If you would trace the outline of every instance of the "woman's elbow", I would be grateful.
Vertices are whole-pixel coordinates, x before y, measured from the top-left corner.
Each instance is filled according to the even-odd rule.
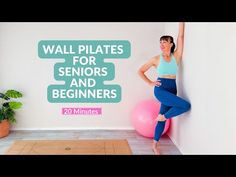
[[[139,76],[143,75],[145,73],[141,70],[143,69],[139,69],[137,72]]]

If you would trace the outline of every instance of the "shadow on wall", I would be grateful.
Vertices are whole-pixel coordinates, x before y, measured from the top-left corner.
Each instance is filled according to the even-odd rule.
[[[185,81],[184,72],[184,64],[182,61],[179,65],[179,68],[177,82],[177,95],[181,97],[182,98],[186,99],[188,102],[189,100],[186,95],[187,92],[186,91],[184,85]],[[189,112],[188,112],[181,115],[177,117],[179,118],[174,118],[174,131],[173,129],[175,136],[175,141],[181,144],[180,133],[180,127],[181,129],[180,125],[184,123],[187,120],[182,118],[188,118],[189,116],[188,117]],[[191,101],[190,102],[191,104]]]

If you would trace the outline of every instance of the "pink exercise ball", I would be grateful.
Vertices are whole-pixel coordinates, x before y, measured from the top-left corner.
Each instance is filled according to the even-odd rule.
[[[142,135],[149,138],[153,138],[154,136],[155,128],[157,123],[158,122],[154,120],[157,118],[160,108],[160,103],[156,100],[146,100],[139,102],[135,107],[132,113],[132,124],[137,132]],[[166,133],[168,130],[170,126],[170,119],[167,119],[164,130],[162,134],[162,135]]]

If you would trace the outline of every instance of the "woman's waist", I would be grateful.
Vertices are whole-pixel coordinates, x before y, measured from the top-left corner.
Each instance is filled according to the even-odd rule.
[[[162,75],[157,78],[159,79],[176,79],[176,75]]]
[[[166,90],[172,89],[170,90],[174,89],[175,91],[176,87],[176,79],[174,78],[166,78],[158,77],[157,79],[161,84],[159,87],[163,89],[168,89]]]

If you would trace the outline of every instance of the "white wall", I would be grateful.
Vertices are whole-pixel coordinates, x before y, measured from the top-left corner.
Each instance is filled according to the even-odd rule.
[[[236,36],[236,23],[186,23],[185,46],[183,60],[178,78],[178,94],[191,102],[192,106],[191,111],[173,120],[171,130],[169,135],[184,155],[185,154],[236,154],[236,111],[235,107],[236,103],[236,75],[235,70],[236,60],[235,56]],[[165,25],[165,32],[172,35],[177,36],[178,27],[178,23],[169,23]]]
[[[0,91],[11,89],[16,89],[22,91],[24,95],[22,101],[24,105],[22,109],[17,111],[17,123],[11,129],[108,129],[133,129],[130,118],[133,107],[141,100],[148,98],[153,98],[153,90],[140,79],[137,74],[137,69],[150,58],[160,52],[158,40],[164,29],[163,23],[0,23]],[[115,63],[115,78],[111,83],[118,84],[122,87],[122,99],[120,103],[102,104],[83,104],[49,103],[47,100],[47,89],[48,85],[60,83],[54,79],[53,72],[53,65],[59,61],[53,60],[40,60],[37,53],[37,45],[40,40],[129,40],[131,43],[131,57],[126,60],[112,60],[111,62]],[[97,106],[102,107],[103,112],[102,116],[65,116],[61,115],[61,107],[95,107]],[[155,73],[151,71],[149,74],[154,77]]]
[[[21,90],[24,94],[22,101],[24,105],[22,109],[17,112],[17,124],[11,128],[16,129],[128,129],[133,129],[130,119],[131,110],[137,102],[144,99],[153,98],[153,89],[147,85],[138,77],[137,72],[138,67],[156,54],[160,53],[159,46],[159,38],[163,33],[170,34],[177,37],[178,23],[166,23],[165,26],[161,23],[0,23],[0,91],[11,89]],[[184,55],[178,78],[178,94],[191,102],[192,106],[191,111],[173,120],[169,135],[174,142],[183,154],[227,154],[236,153],[236,111],[235,107],[236,103],[236,78],[235,69],[236,23],[187,23],[186,26]],[[53,76],[53,66],[56,60],[39,60],[37,53],[37,45],[39,40],[52,40],[50,39],[65,40],[81,40],[79,39],[108,40],[124,39],[131,41],[131,57],[127,60],[112,60],[115,64],[116,78],[111,82],[121,85],[122,89],[122,101],[119,103],[105,104],[55,104],[47,102],[47,86],[51,84],[58,83]],[[101,106],[103,109],[103,116],[62,116],[60,113],[61,108],[66,106],[73,107],[92,107]],[[154,78],[156,77],[154,70],[147,74]]]

